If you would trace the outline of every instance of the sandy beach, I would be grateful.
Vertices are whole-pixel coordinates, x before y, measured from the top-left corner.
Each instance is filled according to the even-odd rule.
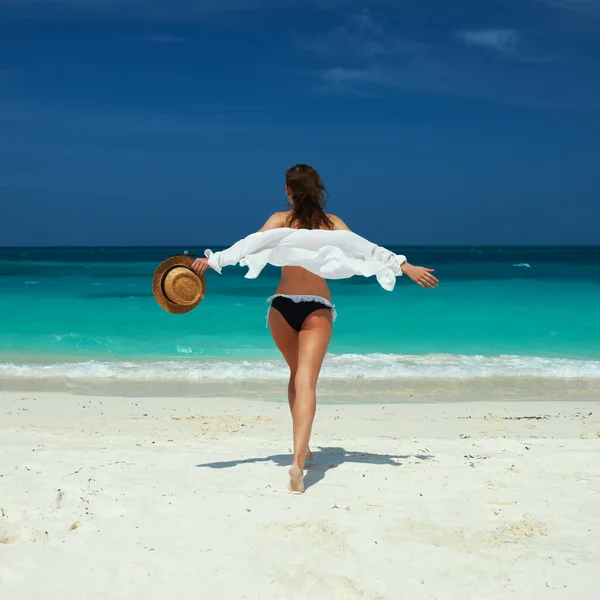
[[[306,473],[307,492],[300,496],[287,491],[287,470],[291,461],[290,419],[284,398],[200,397],[81,395],[61,391],[0,391],[0,596],[2,600],[91,599],[328,599],[576,599],[596,598],[600,579],[597,563],[600,552],[600,396],[589,393],[564,401],[482,401],[341,403],[333,401],[319,406],[312,439],[315,456]]]

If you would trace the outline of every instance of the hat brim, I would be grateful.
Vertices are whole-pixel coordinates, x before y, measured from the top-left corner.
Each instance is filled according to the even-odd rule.
[[[181,305],[171,302],[166,295],[162,284],[165,274],[174,267],[182,267],[191,268],[194,259],[187,255],[177,255],[166,260],[157,267],[154,273],[152,285],[153,294],[157,303],[166,311],[173,314],[183,314],[189,312],[199,304],[204,297],[206,288],[206,281],[205,276],[199,277],[194,273],[194,275],[200,282],[202,290],[201,294],[197,301],[190,305]]]

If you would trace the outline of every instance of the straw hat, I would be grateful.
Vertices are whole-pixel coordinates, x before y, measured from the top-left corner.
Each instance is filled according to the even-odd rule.
[[[165,260],[156,268],[153,279],[153,294],[158,304],[169,313],[182,314],[191,310],[201,302],[205,294],[206,282],[204,275],[200,278],[190,269],[193,259],[187,255],[178,255]]]

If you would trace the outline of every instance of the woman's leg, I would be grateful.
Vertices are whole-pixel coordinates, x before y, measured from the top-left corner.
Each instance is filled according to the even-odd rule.
[[[298,354],[298,334],[287,322],[277,309],[271,309],[269,312],[269,324],[271,333],[276,345],[283,356],[290,370],[290,377],[288,385],[288,400],[290,407],[292,411],[295,395],[294,380],[297,368]]]
[[[288,401],[292,418],[293,418],[296,393],[295,388],[295,382],[296,366],[292,372],[290,368],[290,378],[288,384]],[[312,452],[308,446],[307,448],[305,458],[305,460],[310,461],[314,459]],[[297,366],[297,355],[296,357],[296,364]],[[297,344],[296,347],[297,350]]]
[[[288,385],[288,401],[291,413],[293,418],[295,399],[296,395],[295,388],[295,382],[298,360],[298,342],[299,334],[294,329],[290,327],[281,314],[275,308],[269,312],[269,322],[271,333],[276,344],[283,356],[290,370],[290,375]],[[312,452],[307,448],[305,460],[313,460]]]
[[[291,486],[294,491],[304,492],[303,475],[304,463],[308,450],[311,431],[316,409],[316,386],[322,363],[330,341],[332,332],[332,315],[330,309],[321,309],[312,313],[306,319],[298,336],[297,366],[294,382],[295,397],[292,408],[294,444],[294,457],[293,464],[290,470]]]

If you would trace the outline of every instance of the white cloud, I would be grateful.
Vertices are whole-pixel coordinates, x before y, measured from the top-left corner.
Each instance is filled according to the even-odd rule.
[[[446,36],[428,36],[424,43],[407,41],[400,35],[393,35],[367,12],[345,21],[343,25],[322,38],[325,42],[312,48],[320,55],[317,88],[319,92],[365,96],[387,95],[405,90],[480,100],[519,106],[582,110],[596,110],[600,102],[600,84],[593,75],[594,66],[588,61],[578,61],[578,69],[573,69],[569,57],[559,60],[544,55],[534,46],[524,46],[518,30],[510,28],[491,28],[454,31],[453,35],[462,44],[488,52],[467,52],[453,44],[449,44]],[[496,55],[508,61],[489,60]]]
[[[410,54],[419,52],[425,48],[425,44],[416,42],[393,34],[386,30],[380,22],[373,18],[369,11],[364,11],[347,17],[343,24],[334,29],[330,33],[313,40],[302,40],[302,46],[325,57],[346,57],[364,59],[373,59],[387,55],[400,54]]]
[[[456,32],[456,36],[464,43],[468,45],[483,47],[501,53],[506,53],[514,51],[519,41],[519,35],[514,29],[481,29],[479,30],[467,30]]]
[[[406,60],[368,66],[364,68],[348,68],[341,66],[321,70],[320,83],[329,94],[337,94],[365,96],[388,95],[391,90],[421,92],[525,107],[596,111],[600,105],[600,86],[593,77],[580,77],[581,73],[572,70],[568,63],[554,65],[550,74],[547,69],[539,69],[537,63],[511,62],[510,67],[479,60],[475,57],[441,53],[413,56]]]

